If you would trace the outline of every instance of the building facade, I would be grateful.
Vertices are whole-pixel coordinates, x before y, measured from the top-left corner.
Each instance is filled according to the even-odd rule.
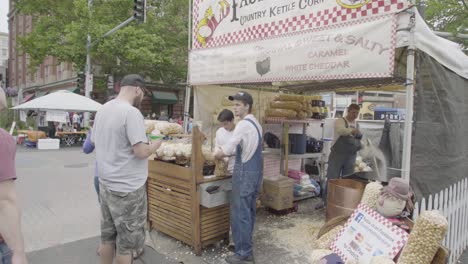
[[[71,63],[65,62],[59,62],[55,57],[47,57],[42,64],[38,66],[35,70],[28,69],[29,60],[29,56],[20,52],[17,48],[17,41],[19,37],[26,35],[32,30],[33,24],[32,17],[19,14],[15,9],[14,1],[10,0],[10,12],[8,13],[9,29],[9,59],[8,68],[9,86],[18,90],[20,102],[58,90],[64,89],[73,91],[77,91],[76,80],[76,74]]]

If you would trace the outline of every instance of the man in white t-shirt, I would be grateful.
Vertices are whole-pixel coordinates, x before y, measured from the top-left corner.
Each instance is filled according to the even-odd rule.
[[[234,116],[233,112],[227,109],[223,109],[220,113],[217,118],[222,126],[217,130],[216,135],[216,139],[215,146],[218,148],[223,148],[229,141],[232,138],[235,127]],[[228,157],[228,174],[232,174],[234,166],[235,160],[235,156]]]
[[[117,98],[106,103],[98,111],[95,118],[91,140],[95,146],[100,185],[101,215],[101,264],[111,264],[115,255],[118,264],[132,263],[132,255],[141,253],[144,246],[145,236],[145,224],[147,220],[147,200],[145,184],[148,176],[148,163],[147,158],[159,148],[161,141],[156,141],[149,144],[145,131],[143,115],[135,106],[139,106],[144,96],[145,80],[140,76],[133,73],[124,77],[121,82],[121,89]]]

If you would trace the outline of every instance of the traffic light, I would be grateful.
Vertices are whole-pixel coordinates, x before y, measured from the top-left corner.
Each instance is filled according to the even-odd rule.
[[[146,0],[134,0],[134,17],[137,21],[138,23],[142,23],[146,22]]]
[[[79,72],[77,75],[77,81],[76,79],[77,87],[77,88],[82,89],[86,88],[85,87],[85,78],[86,78],[84,73],[83,72]]]

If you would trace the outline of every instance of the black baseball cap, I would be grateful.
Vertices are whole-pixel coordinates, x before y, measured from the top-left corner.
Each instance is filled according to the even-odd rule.
[[[250,105],[251,107],[253,104],[253,99],[251,95],[249,93],[245,92],[242,91],[232,96],[229,96],[228,99],[232,101],[236,100],[241,101],[246,104]]]
[[[122,79],[120,83],[121,87],[128,86],[134,86],[142,88],[145,88],[146,84],[146,83],[144,79],[141,75],[135,74],[131,74],[127,75]]]

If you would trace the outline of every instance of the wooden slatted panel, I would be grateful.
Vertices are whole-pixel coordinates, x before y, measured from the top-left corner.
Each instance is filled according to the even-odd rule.
[[[230,225],[229,224],[229,206],[224,205],[219,207],[211,208],[202,208],[201,213],[201,233],[202,241],[207,241],[214,238],[218,237],[227,236],[229,232]]]
[[[189,183],[181,182],[176,181],[178,180],[171,179],[165,176],[160,176],[156,179],[150,179],[149,178],[148,183],[151,187],[151,185],[158,186],[175,191],[188,195],[190,195],[190,188],[188,184]]]
[[[148,166],[149,176],[147,176],[151,179],[154,178],[158,178],[154,175],[159,175],[171,177],[171,178],[183,181],[184,182],[190,182],[191,180],[191,170],[192,169],[177,165],[165,162],[157,161],[149,161]]]

